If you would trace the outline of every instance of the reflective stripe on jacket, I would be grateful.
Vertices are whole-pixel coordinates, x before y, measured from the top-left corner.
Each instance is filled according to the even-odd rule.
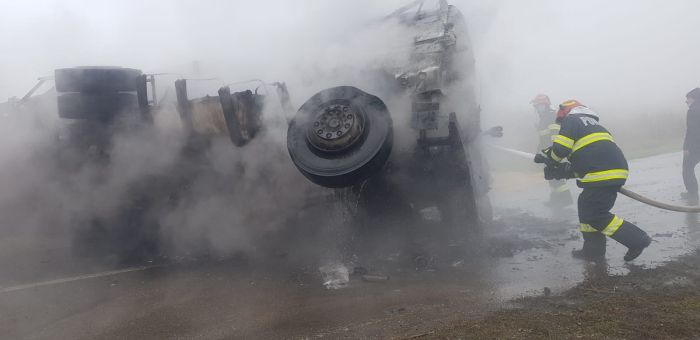
[[[598,122],[598,117],[584,114],[569,114],[561,123],[561,128],[559,134],[552,137],[553,144],[549,151],[548,156],[559,163],[567,157],[579,178],[578,185],[582,187],[617,185],[623,185],[628,177],[628,164],[622,152],[616,144],[611,134],[602,126]]]
[[[558,134],[560,129],[560,125],[554,122],[555,116],[555,111],[551,110],[547,112],[539,114],[538,130],[539,138],[538,151],[550,146],[552,141],[552,137]]]

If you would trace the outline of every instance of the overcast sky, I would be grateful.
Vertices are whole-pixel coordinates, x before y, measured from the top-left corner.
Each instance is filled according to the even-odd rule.
[[[39,76],[52,74],[53,68],[80,65],[117,65],[141,68],[147,72],[187,73],[193,60],[226,66],[220,72],[229,81],[253,78],[291,81],[285,77],[298,77],[315,64],[340,62],[344,56],[332,52],[350,40],[373,19],[386,14],[407,1],[391,0],[298,0],[220,1],[124,0],[120,1],[36,0],[34,1],[0,1],[0,99],[23,94]],[[556,102],[574,96],[585,102],[617,109],[619,104],[634,108],[657,107],[682,110],[685,92],[700,85],[700,16],[700,1],[688,0],[595,0],[591,1],[529,0],[474,1],[453,1],[467,17],[475,50],[484,106],[493,110],[524,105],[538,92],[548,92]],[[357,48],[358,55],[375,53],[382,47],[367,41],[365,50]]]

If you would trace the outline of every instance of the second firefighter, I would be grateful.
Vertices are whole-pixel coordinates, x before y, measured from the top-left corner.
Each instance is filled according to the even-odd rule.
[[[551,145],[554,136],[559,134],[560,127],[559,123],[555,122],[555,110],[552,110],[550,98],[544,94],[538,94],[531,102],[538,117],[538,131],[539,137],[538,150],[541,150]],[[573,204],[572,195],[567,184],[566,180],[549,180],[550,195],[549,200],[545,205],[552,208],[559,208],[569,206]]]

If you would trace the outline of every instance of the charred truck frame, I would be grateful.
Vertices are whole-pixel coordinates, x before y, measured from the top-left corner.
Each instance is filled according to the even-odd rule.
[[[340,86],[321,91],[306,101],[288,124],[287,147],[291,160],[299,171],[312,182],[322,187],[335,189],[335,197],[349,207],[356,219],[353,223],[373,228],[385,222],[383,214],[400,212],[399,224],[419,221],[426,208],[438,211],[440,223],[467,239],[491,218],[488,171],[480,152],[480,110],[474,91],[474,60],[464,20],[458,9],[441,0],[435,10],[424,10],[423,1],[416,1],[384,19],[395,21],[415,33],[408,64],[389,69],[402,97],[410,100],[411,112],[399,113],[410,115],[410,124],[395,127],[390,110],[381,98],[350,86]],[[55,87],[58,115],[62,118],[108,126],[125,115],[147,125],[153,121],[152,113],[157,107],[155,77],[134,69],[107,67],[79,67],[55,70]],[[215,96],[188,99],[187,79],[175,81],[178,114],[191,141],[206,141],[208,135],[227,135],[235,146],[244,147],[262,131],[265,96],[252,91],[232,92],[230,87],[222,87]],[[293,111],[285,83],[274,83],[277,92],[283,112]],[[109,135],[109,127],[93,133]],[[450,97],[450,91],[459,93]]]
[[[207,96],[200,98],[189,99],[187,85],[188,79],[180,79],[175,82],[177,101],[177,109],[184,127],[190,138],[196,141],[211,135],[227,134],[234,145],[238,147],[243,147],[256,137],[264,128],[262,118],[266,97],[250,90],[232,93],[230,86],[221,87],[218,91],[218,96]],[[262,86],[270,85],[275,87],[283,109],[288,111],[291,106],[289,93],[285,83],[266,84],[262,82]]]

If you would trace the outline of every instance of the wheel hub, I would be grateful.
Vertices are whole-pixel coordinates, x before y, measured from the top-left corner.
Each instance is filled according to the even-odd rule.
[[[362,134],[364,129],[364,121],[362,112],[348,103],[337,103],[326,105],[317,112],[309,127],[307,138],[310,144],[317,149],[326,152],[335,152],[344,150],[354,145]]]

